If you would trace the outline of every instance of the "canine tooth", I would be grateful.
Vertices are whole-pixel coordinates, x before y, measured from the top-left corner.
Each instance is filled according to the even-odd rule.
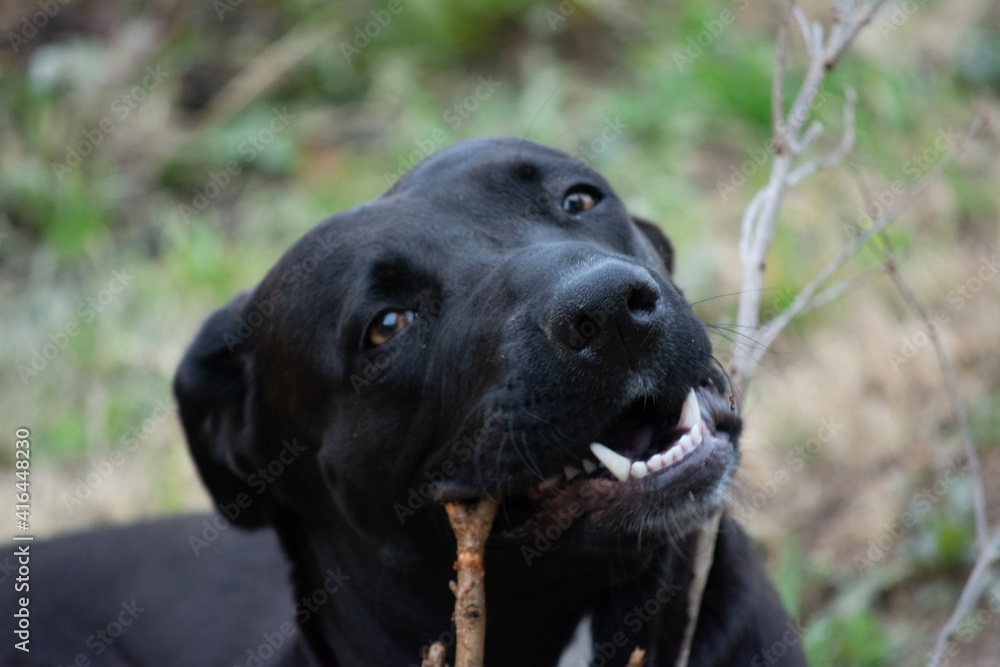
[[[663,456],[660,453],[655,454],[646,461],[646,464],[650,471],[656,471],[662,469],[664,466]]]
[[[683,405],[679,422],[679,426],[692,429],[701,422],[700,407],[694,389],[690,389]]]
[[[640,478],[644,477],[648,474],[649,470],[644,462],[640,461],[636,461],[632,463],[630,471],[632,477],[636,478]]]
[[[590,446],[591,450],[597,459],[603,463],[619,481],[625,481],[628,477],[633,462],[628,458],[614,451],[602,444],[594,442]]]
[[[564,473],[567,480],[571,480],[578,475],[582,474],[582,471],[575,467],[571,465],[566,465],[564,468]]]
[[[597,465],[593,462],[588,459],[584,459],[582,463],[585,473],[589,475],[597,470]]]

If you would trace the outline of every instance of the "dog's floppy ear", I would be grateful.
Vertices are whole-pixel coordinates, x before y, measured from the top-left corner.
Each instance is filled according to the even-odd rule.
[[[252,353],[246,344],[250,333],[239,317],[250,295],[244,293],[208,318],[183,358],[174,379],[173,387],[190,450],[200,475],[220,511],[224,511],[228,518],[241,527],[256,527],[264,525],[270,499],[265,495],[251,493],[246,474],[240,473],[239,461],[248,457],[254,446],[253,404],[255,399]]]
[[[656,224],[641,218],[634,216],[630,216],[633,222],[643,234],[650,242],[662,260],[667,269],[668,273],[672,275],[673,269],[674,252],[671,242]]]

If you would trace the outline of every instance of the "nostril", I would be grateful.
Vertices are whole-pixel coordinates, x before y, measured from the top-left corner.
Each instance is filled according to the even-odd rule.
[[[648,313],[654,311],[657,303],[660,297],[659,290],[653,286],[642,284],[631,286],[627,295],[626,304],[629,311],[634,312],[644,312]]]

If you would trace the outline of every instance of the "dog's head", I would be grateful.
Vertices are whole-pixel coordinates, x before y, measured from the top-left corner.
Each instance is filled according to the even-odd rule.
[[[492,495],[503,499],[492,539],[501,543],[532,539],[538,529],[559,524],[563,542],[597,550],[624,543],[660,544],[691,531],[697,519],[720,505],[738,460],[736,438],[741,425],[713,359],[707,335],[671,278],[673,255],[669,241],[653,225],[631,218],[606,181],[584,164],[560,152],[514,138],[465,141],[425,160],[379,199],[324,221],[293,246],[252,292],[242,295],[207,321],[182,363],[174,384],[193,456],[214,498],[244,525],[262,524],[276,505],[303,518],[334,512],[357,530],[382,541],[410,530],[443,501]]]

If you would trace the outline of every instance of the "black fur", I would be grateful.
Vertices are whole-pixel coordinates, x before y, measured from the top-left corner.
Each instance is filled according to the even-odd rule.
[[[208,319],[182,363],[174,383],[182,420],[201,476],[223,512],[241,527],[271,526],[291,567],[295,601],[328,591],[310,614],[289,608],[293,594],[274,583],[284,562],[265,535],[224,530],[205,554],[233,559],[220,583],[199,558],[181,559],[191,527],[179,521],[37,545],[65,567],[50,580],[94,582],[99,570],[112,591],[140,580],[164,617],[159,634],[124,633],[119,647],[130,652],[121,664],[244,664],[266,631],[294,613],[300,628],[268,664],[419,665],[420,648],[439,638],[450,644],[454,542],[440,502],[491,495],[502,499],[487,555],[487,665],[555,665],[585,616],[595,665],[624,665],[636,645],[647,650],[647,665],[673,665],[685,629],[695,528],[722,503],[738,460],[739,417],[732,410],[702,326],[671,279],[674,249],[654,224],[632,219],[602,176],[564,154],[516,138],[465,141],[426,160],[376,201],[323,221],[287,252],[259,285]],[[804,665],[799,638],[755,562],[747,537],[735,523],[724,517],[694,641],[690,665]],[[674,440],[682,403],[693,389],[715,430],[687,459],[657,474],[619,484],[605,472],[556,483],[549,492],[534,488],[591,456],[589,444],[597,440],[632,458],[644,458]],[[93,582],[55,597],[39,592],[39,624],[67,625],[58,659],[66,662],[75,637],[104,618],[98,604],[85,618],[56,611],[55,602],[115,600]],[[366,343],[368,327],[391,311],[418,313],[416,319],[379,347]],[[85,540],[108,540],[129,543],[102,567],[89,556],[73,559]],[[144,559],[179,551],[156,579],[143,578]],[[197,579],[201,588],[179,599],[170,592]],[[192,617],[207,619],[199,628],[180,621]],[[236,597],[253,598],[248,609]]]

